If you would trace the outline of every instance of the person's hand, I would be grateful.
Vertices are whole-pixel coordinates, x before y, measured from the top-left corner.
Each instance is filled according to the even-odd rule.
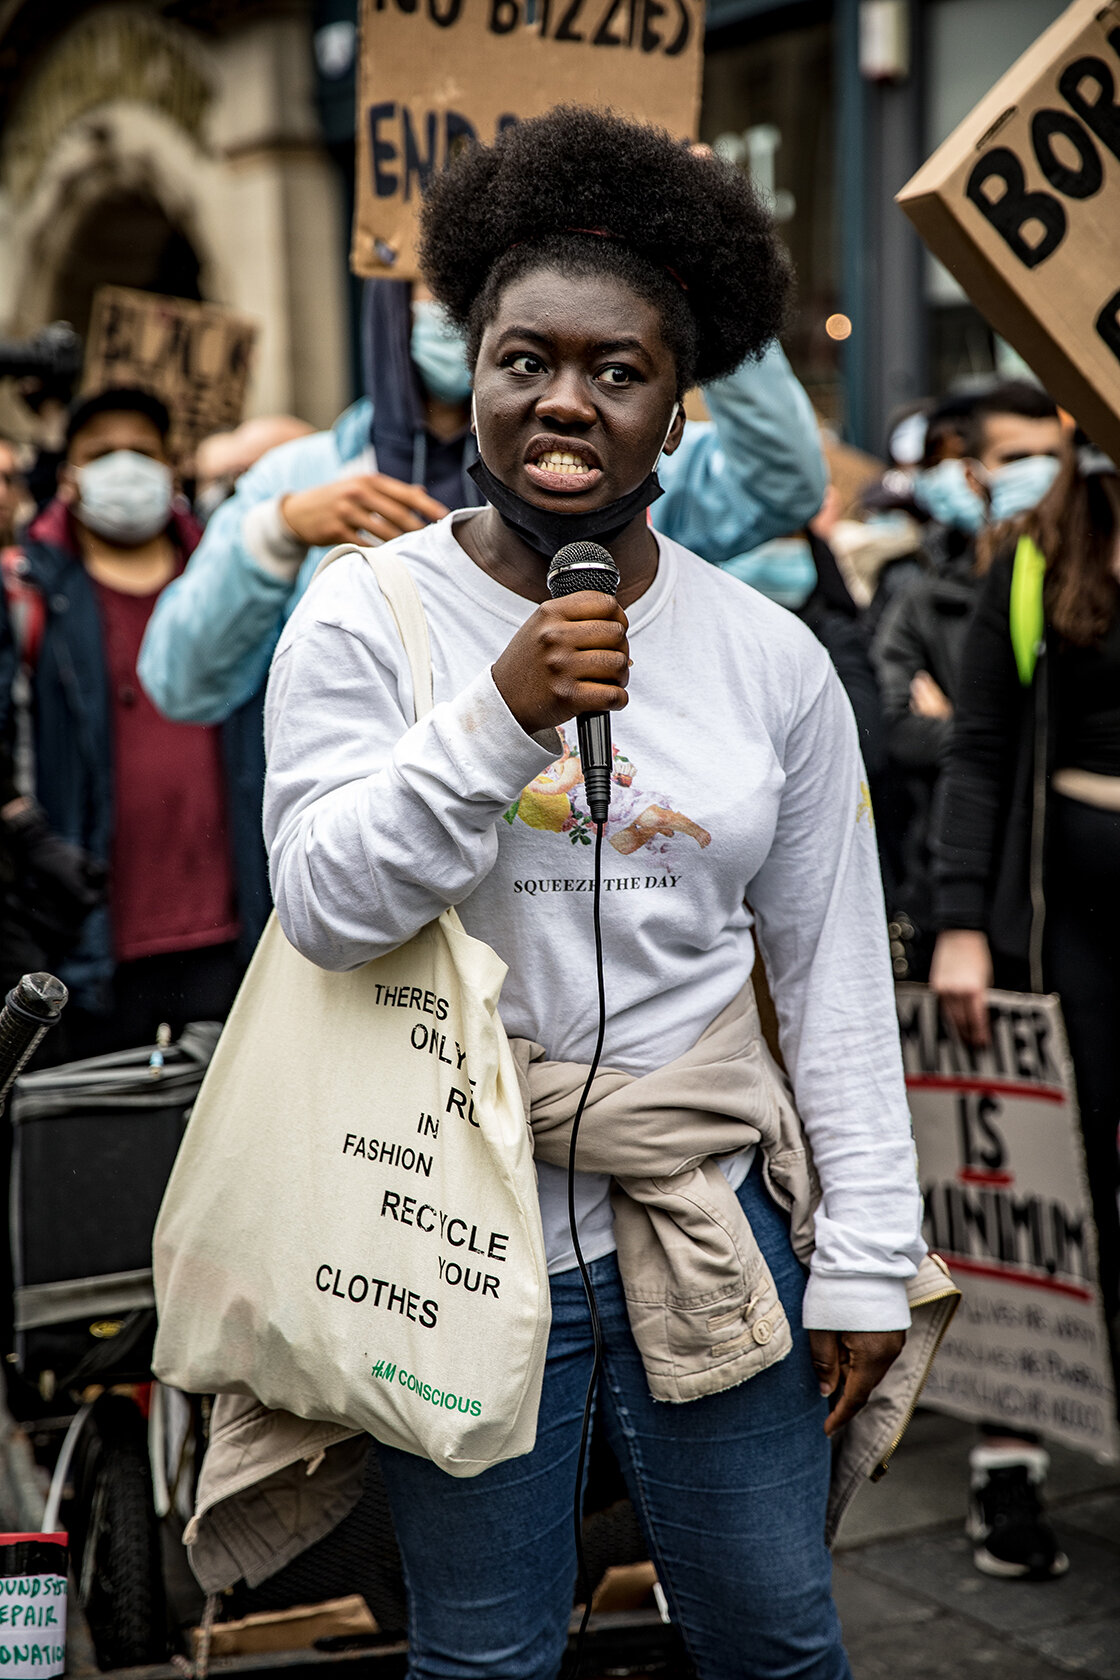
[[[43,810],[33,799],[21,797],[6,804],[0,812],[6,838],[13,854],[36,878],[39,887],[80,921],[104,899],[107,875],[105,866],[78,846],[56,835],[50,828]]]
[[[929,718],[948,719],[953,716],[953,707],[947,696],[928,672],[920,669],[912,679],[910,686],[910,710],[916,715]]]
[[[938,936],[932,960],[929,985],[940,1000],[942,1011],[966,1043],[978,1047],[987,1046],[990,1034],[985,993],[992,986],[993,968],[988,941],[984,933],[975,930],[960,929],[944,931]]]
[[[8,851],[17,868],[16,892],[19,900],[18,916],[51,961],[65,954],[77,943],[89,912],[105,901],[108,874],[105,865],[78,846],[53,833],[39,804],[23,796],[7,803],[0,811],[0,822]]]
[[[416,531],[445,516],[448,510],[420,486],[407,484],[379,472],[354,476],[283,496],[280,505],[281,516],[296,537],[310,547],[354,541],[366,534],[388,541],[408,531]]]
[[[491,669],[495,684],[517,722],[530,735],[562,723],[585,711],[618,711],[626,705],[630,661],[626,633],[629,621],[614,597],[599,591],[586,590],[543,603],[512,639]]]
[[[829,1413],[824,1425],[825,1434],[832,1437],[865,1405],[870,1395],[902,1350],[907,1335],[904,1330],[887,1331],[843,1332],[810,1330],[811,1359],[819,1381],[822,1394],[831,1395],[842,1385],[840,1397]]]
[[[823,500],[817,513],[808,523],[811,531],[824,542],[830,542],[836,526],[840,519],[844,505],[836,486],[830,481],[826,486]]]

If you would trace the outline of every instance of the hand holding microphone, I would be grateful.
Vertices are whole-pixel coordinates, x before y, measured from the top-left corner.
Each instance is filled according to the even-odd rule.
[[[600,545],[583,541],[562,548],[549,567],[548,584],[553,599],[541,605],[510,642],[493,667],[494,681],[516,720],[529,735],[578,717],[580,756],[593,821],[605,821],[609,804],[611,757],[609,713],[624,708],[630,666],[626,615],[617,602],[618,571],[608,551]]]

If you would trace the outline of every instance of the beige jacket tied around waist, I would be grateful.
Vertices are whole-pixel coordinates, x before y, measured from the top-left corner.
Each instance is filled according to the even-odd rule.
[[[804,1134],[786,1084],[764,1041],[749,983],[684,1056],[641,1078],[602,1068],[596,1077],[581,1121],[578,1149],[580,1170],[610,1173],[619,1265],[632,1329],[654,1399],[680,1403],[732,1387],[787,1355],[792,1334],[771,1275],[736,1196],[713,1158],[758,1145],[766,1184],[790,1217],[793,1248],[804,1265],[809,1263],[819,1190]],[[206,1591],[222,1591],[240,1578],[257,1585],[334,1527],[359,1499],[367,1442],[352,1430],[268,1410],[244,1396],[222,1395],[216,1400],[195,1515],[185,1535],[196,1575]],[[929,1255],[907,1287],[913,1321],[904,1350],[861,1413],[846,1428],[834,1460],[828,1538],[863,1479],[881,1474],[908,1421],[959,1294],[941,1260]],[[539,1159],[566,1167],[572,1122],[587,1067],[546,1061],[540,1045],[511,1041]]]
[[[630,1322],[654,1399],[680,1403],[730,1388],[784,1357],[792,1345],[790,1330],[771,1275],[736,1196],[714,1158],[761,1144],[766,1183],[791,1218],[793,1247],[806,1266],[813,1249],[812,1213],[820,1194],[800,1123],[781,1075],[763,1039],[752,987],[748,984],[683,1056],[641,1078],[602,1068],[594,1080],[581,1122],[578,1146],[579,1169],[612,1174],[615,1240]],[[534,1134],[534,1154],[543,1161],[566,1168],[573,1117],[588,1069],[582,1065],[546,1061],[540,1046],[516,1039],[512,1045]]]

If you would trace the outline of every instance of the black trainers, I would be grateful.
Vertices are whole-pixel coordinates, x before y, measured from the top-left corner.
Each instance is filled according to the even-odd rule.
[[[1061,1551],[1056,1534],[1045,1515],[1040,1495],[1050,1463],[1043,1449],[1025,1444],[1021,1447],[975,1447],[970,1454],[971,1496],[966,1532],[974,1545],[974,1563],[979,1571],[998,1578],[1040,1581],[1058,1578],[1068,1572],[1069,1558]]]

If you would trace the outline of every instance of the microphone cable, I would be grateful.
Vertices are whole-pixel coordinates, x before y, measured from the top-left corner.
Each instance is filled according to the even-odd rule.
[[[612,761],[609,714],[601,712],[579,714],[577,722],[579,754],[591,820],[595,828],[593,876],[593,916],[598,1002],[598,1024],[594,1051],[572,1124],[567,1171],[567,1202],[570,1235],[589,1310],[593,1339],[593,1358],[582,1418],[573,1503],[574,1535],[578,1574],[584,1581],[586,1599],[568,1678],[577,1680],[591,1609],[592,1584],[588,1578],[583,1541],[582,1500],[594,1400],[602,1365],[602,1328],[591,1277],[579,1241],[575,1202],[575,1174],[579,1127],[602,1056],[606,1023],[606,999],[601,916],[603,839],[609,811]],[[594,541],[576,541],[563,545],[551,559],[546,580],[548,593],[554,599],[589,588],[616,599],[621,576],[610,551]]]
[[[602,850],[605,822],[596,822],[593,876],[593,916],[598,1002],[598,1024],[594,1051],[572,1124],[567,1171],[568,1218],[572,1243],[589,1310],[593,1340],[593,1360],[584,1404],[578,1453],[573,1508],[574,1533],[578,1575],[584,1582],[585,1604],[567,1680],[577,1680],[591,1611],[592,1583],[588,1577],[583,1542],[583,1483],[588,1453],[593,1405],[601,1371],[603,1342],[601,1323],[589,1268],[584,1258],[578,1234],[575,1203],[575,1163],[580,1124],[600,1062],[605,1037],[606,1004],[601,912],[602,882]]]

